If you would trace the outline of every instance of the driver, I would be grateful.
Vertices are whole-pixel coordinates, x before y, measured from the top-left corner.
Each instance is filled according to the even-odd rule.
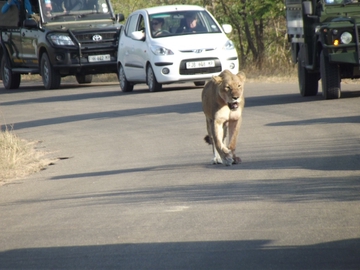
[[[82,9],[84,4],[84,0],[63,0],[65,1],[59,0],[45,0],[45,11],[47,12],[47,16],[50,16],[50,12],[62,12],[67,13],[71,11],[78,11]]]
[[[164,25],[164,19],[162,18],[154,18],[153,20],[152,18],[151,25],[152,35],[155,36],[159,36],[161,34],[163,25]]]
[[[84,4],[84,0],[65,0],[64,2],[64,6],[65,12],[72,11],[78,11],[83,9]]]

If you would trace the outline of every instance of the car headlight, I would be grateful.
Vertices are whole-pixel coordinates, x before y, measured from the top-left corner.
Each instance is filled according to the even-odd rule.
[[[340,37],[341,42],[344,44],[349,44],[352,40],[352,34],[348,32],[343,32]]]
[[[73,46],[75,45],[70,36],[61,34],[50,34],[49,37],[53,44],[60,46]]]
[[[223,49],[227,50],[231,50],[235,49],[234,43],[230,40],[227,40],[227,41],[224,46]]]
[[[157,46],[150,46],[152,52],[156,55],[173,55],[174,53],[169,49],[163,47]]]

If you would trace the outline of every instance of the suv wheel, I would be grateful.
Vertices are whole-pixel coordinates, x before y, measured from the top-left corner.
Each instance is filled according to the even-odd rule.
[[[329,62],[329,57],[325,56],[323,51],[322,50],[320,57],[320,69],[322,84],[322,92],[325,99],[336,99],[340,98],[341,93],[341,89],[340,85],[341,81],[339,69],[339,67],[335,64]]]
[[[90,75],[76,74],[76,79],[79,84],[91,83],[93,78],[93,75],[89,74]]]
[[[299,52],[298,57],[298,79],[300,91],[300,93],[303,97],[308,96],[316,96],[318,92],[318,87],[319,73],[309,73],[307,69],[305,67],[305,57],[304,48],[302,47]]]
[[[156,79],[155,75],[151,66],[152,65],[148,65],[147,70],[147,72],[146,81],[149,88],[149,91],[152,92],[160,91],[162,88],[162,84],[158,83]]]
[[[120,82],[120,87],[123,92],[129,92],[133,91],[133,89],[134,85],[129,82],[126,78],[124,70],[122,66],[123,65],[120,65],[118,74],[119,84]]]
[[[8,61],[7,57],[4,54],[1,60],[1,65],[0,69],[1,75],[5,89],[18,89],[21,81],[21,74],[13,74]]]
[[[50,89],[58,89],[60,86],[61,81],[61,77],[58,71],[54,70],[52,66],[48,56],[47,53],[43,53],[41,59],[40,63],[41,67],[41,74],[43,83],[45,88],[49,90]]]

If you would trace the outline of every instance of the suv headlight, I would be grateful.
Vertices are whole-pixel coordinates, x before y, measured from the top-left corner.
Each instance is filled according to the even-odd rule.
[[[349,44],[352,40],[352,34],[348,32],[343,32],[340,37],[341,42],[344,44]]]
[[[223,49],[227,50],[231,50],[235,49],[234,43],[230,40],[227,40],[223,48]]]
[[[169,49],[163,47],[157,46],[150,46],[152,52],[156,55],[173,55],[174,53]]]
[[[73,46],[75,45],[70,36],[62,34],[50,34],[49,37],[52,43],[59,46]]]

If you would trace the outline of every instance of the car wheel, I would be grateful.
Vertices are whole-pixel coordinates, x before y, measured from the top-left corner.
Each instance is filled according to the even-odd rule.
[[[305,67],[305,62],[304,49],[302,48],[299,53],[298,60],[298,78],[300,93],[303,97],[308,96],[313,96],[317,95],[318,91],[318,87],[319,73],[309,73],[308,71]]]
[[[341,81],[339,69],[339,67],[335,64],[329,62],[329,57],[325,56],[323,51],[322,50],[320,57],[320,69],[322,84],[322,92],[325,99],[336,99],[340,98],[341,94],[341,89],[340,85]]]
[[[158,83],[156,79],[155,75],[151,66],[152,65],[148,65],[147,70],[147,79],[146,77],[147,84],[149,88],[149,91],[152,92],[160,91],[162,88],[162,84]]]
[[[12,73],[10,65],[6,56],[3,56],[1,60],[1,75],[5,89],[18,89],[21,81],[21,74],[14,74]]]
[[[205,81],[197,81],[199,82],[194,82],[194,85],[197,86],[204,86],[205,85]]]
[[[124,70],[122,65],[120,65],[118,74],[119,84],[120,82],[120,87],[123,92],[129,92],[133,91],[133,89],[134,85],[129,82],[126,78]]]
[[[82,84],[91,83],[93,78],[93,75],[89,74],[89,75],[80,74],[76,74],[76,79],[79,84]]]
[[[61,81],[61,77],[58,71],[54,70],[52,66],[48,56],[47,53],[43,53],[41,57],[41,62],[40,60],[41,68],[41,74],[43,83],[45,88],[49,90],[50,89],[58,89],[60,86]]]

